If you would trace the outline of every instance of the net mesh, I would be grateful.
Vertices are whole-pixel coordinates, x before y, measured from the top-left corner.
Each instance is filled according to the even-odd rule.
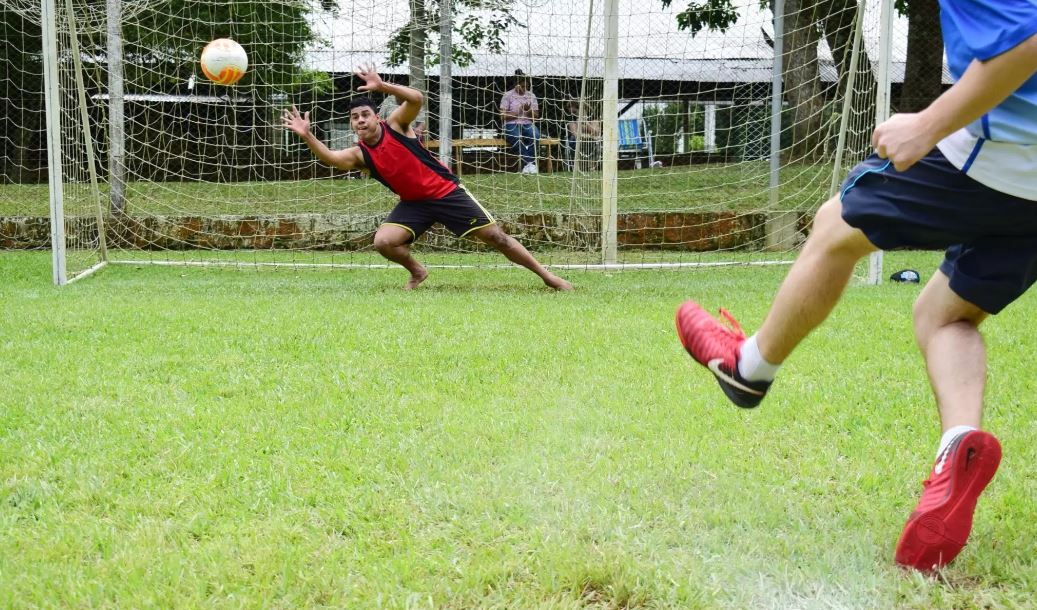
[[[360,81],[350,74],[359,63],[374,62],[385,79],[422,88],[428,104],[420,118],[424,142],[433,152],[448,138],[450,164],[478,200],[544,264],[587,266],[602,263],[603,186],[614,178],[618,192],[616,239],[619,265],[688,265],[788,261],[804,239],[812,214],[831,193],[841,129],[845,146],[838,164],[843,174],[865,155],[874,120],[879,34],[878,1],[867,1],[853,83],[849,79],[858,2],[812,3],[786,0],[783,18],[783,91],[777,147],[772,143],[775,22],[771,9],[755,0],[733,0],[731,21],[693,33],[679,28],[683,6],[631,0],[618,1],[618,116],[604,116],[607,4],[601,0],[453,1],[452,115],[443,122],[440,111],[440,3],[422,2],[416,25],[414,0],[212,2],[56,0],[64,212],[70,275],[97,264],[103,234],[110,260],[246,265],[386,265],[372,249],[373,234],[397,198],[361,172],[346,172],[321,165],[298,138],[280,126],[281,111],[292,104],[311,112],[316,135],[333,149],[355,145],[346,107]],[[6,74],[0,96],[6,108],[0,218],[45,218],[45,149],[39,3],[17,0],[4,4]],[[509,138],[499,107],[518,69],[524,71],[539,107],[532,173]],[[413,245],[424,262],[445,265],[505,265],[503,257],[437,226]],[[235,38],[249,52],[249,71],[239,84],[226,88],[204,80],[196,61],[208,40]],[[604,137],[614,129],[620,157],[615,168],[603,166]],[[92,148],[100,187],[93,189],[86,151]],[[116,30],[108,20],[114,4],[122,11]],[[425,42],[415,56],[411,38]],[[80,53],[73,53],[73,23]]]

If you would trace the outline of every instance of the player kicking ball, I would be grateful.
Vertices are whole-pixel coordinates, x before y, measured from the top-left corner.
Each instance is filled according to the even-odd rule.
[[[381,255],[405,268],[411,275],[404,289],[414,289],[426,279],[428,272],[411,254],[410,244],[438,221],[459,237],[472,236],[499,250],[511,261],[532,271],[554,290],[573,290],[570,283],[548,271],[515,239],[504,232],[486,209],[478,203],[450,170],[436,159],[417,139],[411,124],[421,111],[423,96],[418,90],[384,82],[372,66],[361,66],[354,73],[365,82],[358,89],[362,92],[378,92],[395,96],[400,104],[385,121],[380,121],[373,101],[366,97],[354,98],[349,106],[351,128],[359,136],[359,145],[333,152],[311,133],[309,112],[302,114],[293,106],[283,114],[283,126],[300,136],[321,161],[343,170],[367,170],[371,176],[400,196],[400,201],[376,232],[373,245]]]
[[[920,114],[896,114],[876,129],[871,140],[877,153],[851,171],[839,195],[821,206],[806,244],[779,290],[760,330],[748,339],[728,312],[720,310],[730,325],[722,325],[694,302],[686,302],[677,310],[676,325],[681,342],[690,355],[713,373],[728,398],[740,407],[756,407],[768,393],[780,365],[809,332],[821,324],[838,301],[859,259],[877,249],[905,248],[946,249],[945,258],[914,304],[914,329],[940,413],[943,432],[932,471],[896,545],[895,562],[923,571],[941,568],[956,558],[970,535],[976,502],[998,468],[1002,447],[993,435],[980,430],[987,357],[978,325],[1022,295],[1037,277],[1037,0],[940,0],[942,29],[949,67],[957,82]]]

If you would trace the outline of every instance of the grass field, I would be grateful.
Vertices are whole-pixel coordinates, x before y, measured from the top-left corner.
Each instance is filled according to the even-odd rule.
[[[0,380],[0,607],[211,608],[1028,608],[1037,600],[1037,475],[1033,394],[1034,296],[1027,296],[989,323],[990,376],[987,425],[1004,443],[1004,463],[978,509],[973,542],[939,579],[904,573],[892,566],[893,546],[927,475],[938,439],[937,418],[909,325],[916,285],[853,286],[830,320],[789,361],[769,399],[757,410],[741,411],[727,403],[709,375],[693,366],[673,334],[673,309],[688,296],[732,310],[749,330],[758,327],[785,267],[687,271],[570,272],[576,293],[553,294],[520,270],[437,270],[417,293],[402,292],[402,271],[246,271],[116,266],[61,290],[51,286],[48,253],[0,253]],[[928,278],[939,259],[934,253],[888,253],[887,268],[915,267]]]
[[[295,182],[208,183],[132,182],[127,186],[129,212],[168,215],[343,213],[371,213],[388,211],[397,200],[385,187],[373,180],[322,180]],[[765,161],[723,166],[692,166],[620,172],[618,186],[622,211],[695,210],[710,211],[729,210],[742,211],[768,208],[768,167]],[[571,172],[530,176],[512,173],[465,175],[462,179],[477,198],[492,211],[503,214],[528,211],[573,209]],[[826,198],[831,168],[824,166],[791,166],[783,168],[780,209],[813,210]],[[47,216],[49,212],[47,184],[37,185],[5,185],[0,188],[0,216]],[[582,179],[579,186],[590,194],[575,202],[577,211],[582,204],[592,213],[600,213],[600,177]],[[76,191],[83,202],[76,204],[66,203],[68,213],[83,214],[94,211],[84,184]]]

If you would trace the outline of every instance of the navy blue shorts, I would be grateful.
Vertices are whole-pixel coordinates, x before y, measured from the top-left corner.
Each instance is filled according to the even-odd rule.
[[[945,258],[939,269],[950,278],[950,287],[957,295],[988,313],[997,313],[1027,290],[1037,279],[1037,202],[1001,193],[970,178],[947,161],[937,148],[905,172],[897,172],[888,161],[873,155],[856,167],[844,182],[841,194],[843,219],[850,225],[861,230],[874,245],[885,250],[900,248],[927,249],[946,249]]]
[[[423,234],[434,224],[439,222],[457,236],[462,237],[478,229],[496,223],[489,212],[478,203],[463,186],[459,185],[454,191],[439,199],[412,201],[400,201],[389,214],[384,223],[398,225],[411,232],[411,242]]]

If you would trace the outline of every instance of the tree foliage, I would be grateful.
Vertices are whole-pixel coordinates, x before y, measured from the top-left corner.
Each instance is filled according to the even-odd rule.
[[[5,81],[4,91],[0,96],[0,184],[10,181],[21,182],[34,180],[31,169],[40,166],[42,153],[36,152],[37,158],[32,160],[27,158],[33,151],[42,151],[41,136],[43,127],[42,38],[40,25],[6,3],[0,6],[0,65]]]
[[[197,61],[204,46],[215,37],[232,37],[248,51],[250,68],[241,85],[259,82],[272,84],[287,91],[322,83],[327,78],[301,70],[303,53],[317,39],[308,18],[312,12],[338,10],[337,0],[154,0],[144,5],[124,0],[124,18],[122,22],[123,51],[127,84],[137,90],[175,91],[197,72]],[[37,74],[41,73],[39,11],[30,19],[25,8],[14,10],[5,3],[0,10],[0,32],[4,42],[0,56],[8,73]],[[80,44],[86,58],[96,58],[96,65],[105,66],[107,55],[105,36],[100,35],[105,23],[105,0],[74,0],[73,7],[81,27]],[[64,17],[64,3],[59,1],[59,19]]]
[[[305,72],[300,68],[305,50],[317,39],[307,18],[312,12],[335,10],[338,4],[333,0],[286,0],[275,2],[267,0],[162,0],[152,3],[145,9],[123,23],[124,52],[127,70],[127,80],[145,87],[166,90],[186,81],[197,69],[197,60],[203,47],[214,38],[231,37],[248,51],[250,68],[242,85],[260,82],[271,83],[287,92],[293,89],[322,85],[325,79],[317,74]]]
[[[684,139],[684,150],[688,152],[702,149],[704,145],[704,139],[702,135],[705,129],[704,114],[696,109],[689,114],[689,108],[679,102],[673,102],[660,106],[654,105],[644,108],[643,115],[653,139],[654,154],[663,156],[675,154],[681,149],[680,139]]]
[[[739,14],[732,4],[731,0],[690,0],[683,11],[677,14],[678,27],[682,30],[689,30],[693,36],[697,34],[704,29],[725,32],[728,27],[737,21]],[[664,8],[669,8],[673,0],[661,0]],[[766,5],[766,0],[763,0],[762,5]]]
[[[895,0],[894,6],[899,14],[907,16],[909,21],[909,36],[904,80],[899,106],[901,111],[916,111],[928,105],[942,90],[942,64],[943,44],[939,20],[938,0]],[[852,38],[850,13],[844,0],[812,0],[799,3],[800,8],[812,11],[842,71],[848,65],[849,45]],[[693,36],[704,29],[724,32],[738,19],[739,15],[731,0],[689,0],[684,10],[677,14],[678,28],[689,30]],[[760,6],[773,8],[773,0],[760,0]],[[669,7],[674,0],[661,0],[663,7]],[[857,2],[853,0],[851,5],[856,6]]]
[[[453,0],[454,18],[452,52],[453,63],[462,67],[470,65],[474,59],[475,52],[481,49],[497,54],[505,52],[504,35],[513,27],[524,27],[512,14],[512,2],[508,0]],[[426,32],[424,55],[426,68],[437,65],[440,59],[438,51],[438,40],[440,16],[440,0],[432,0],[425,7],[425,23],[419,26]],[[410,23],[394,32],[389,42],[388,65],[399,66],[408,61],[411,33],[415,27],[413,18]]]
[[[21,86],[28,79],[38,81],[42,72],[42,36],[40,24],[27,18],[25,14],[4,4],[0,9],[0,60],[6,77],[13,80],[16,91],[26,91],[25,87]]]
[[[795,112],[792,125],[794,134],[791,154],[795,157],[815,156],[819,153],[821,116],[823,112],[822,85],[817,68],[817,43],[823,38],[832,51],[839,74],[844,76],[849,64],[854,18],[858,0],[785,0],[785,55],[783,59],[783,75],[785,96]],[[900,110],[916,110],[927,106],[941,91],[942,49],[936,0],[897,0],[895,5],[899,13],[908,15],[910,28],[906,73],[900,100]],[[677,16],[678,26],[694,35],[703,30],[725,31],[738,20],[739,14],[732,0],[688,0],[688,4]],[[874,79],[865,77],[855,88],[864,94],[856,96],[860,100],[871,99],[875,86]],[[774,8],[770,0],[761,0],[760,6]],[[669,7],[674,0],[661,0],[663,7]],[[861,65],[869,65],[864,49]]]

